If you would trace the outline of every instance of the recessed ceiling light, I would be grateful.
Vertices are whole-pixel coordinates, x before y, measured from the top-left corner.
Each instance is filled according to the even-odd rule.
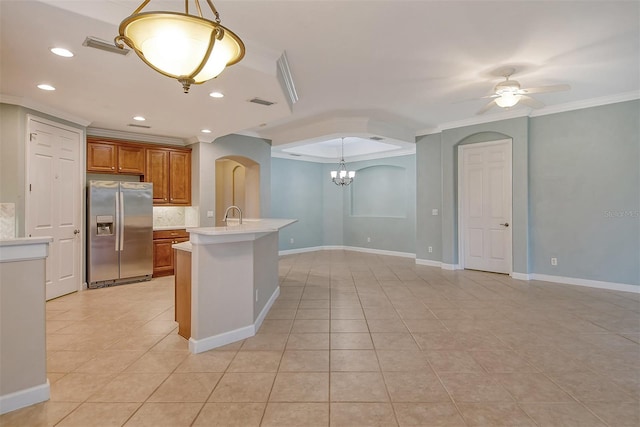
[[[145,117],[141,116],[134,116],[133,119],[137,121],[144,121],[146,120]]]
[[[214,98],[223,98],[224,96],[225,95],[220,92],[212,92],[208,95]]]
[[[55,89],[56,88],[48,84],[39,84],[37,87],[42,90],[49,91],[54,91]]]
[[[211,133],[211,130],[207,129],[202,129],[201,132],[204,133]]]
[[[72,52],[64,48],[56,47],[52,48],[49,50],[56,55],[63,57],[73,57],[74,55]]]

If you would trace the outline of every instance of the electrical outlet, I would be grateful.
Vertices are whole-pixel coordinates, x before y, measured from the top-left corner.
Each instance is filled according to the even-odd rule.
[[[432,214],[433,216],[437,216],[438,214],[438,209],[432,209]]]
[[[207,214],[206,214],[208,218],[213,218],[214,216],[214,212],[212,211],[207,211]]]
[[[556,266],[558,265],[558,261],[557,258],[553,257],[551,259],[551,264],[552,266]]]
[[[367,237],[367,242],[371,242],[371,238],[369,237]]]
[[[429,246],[428,248],[428,252],[431,253],[433,252],[433,250],[432,246]]]
[[[290,244],[294,244],[294,238],[290,238]]]
[[[255,295],[255,302],[258,302],[259,300],[258,291],[256,288]]]

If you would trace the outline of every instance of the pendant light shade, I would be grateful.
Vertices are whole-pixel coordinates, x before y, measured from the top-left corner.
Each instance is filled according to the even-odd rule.
[[[188,14],[188,2],[185,2],[185,13],[173,12],[139,12],[151,0],[145,0],[141,6],[130,16],[123,20],[119,28],[120,35],[115,39],[117,45],[123,47],[123,43],[131,47],[144,62],[159,73],[178,80],[183,86],[184,92],[187,93],[191,84],[199,84],[216,77],[227,67],[240,61],[244,57],[245,46],[238,36],[220,24],[219,16],[210,0],[206,0],[216,18],[216,22],[206,19],[202,15],[198,0],[195,1],[199,16]]]

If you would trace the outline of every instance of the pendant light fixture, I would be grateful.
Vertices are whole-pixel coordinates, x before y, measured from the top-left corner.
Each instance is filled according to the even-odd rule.
[[[156,11],[140,12],[151,0],[144,0],[142,4],[128,17],[121,22],[115,42],[118,47],[123,48],[125,44],[132,48],[147,65],[163,75],[176,79],[182,84],[184,93],[188,93],[191,84],[200,84],[216,77],[227,67],[238,62],[245,56],[245,45],[238,36],[220,24],[220,17],[211,0],[206,0],[216,20],[204,19],[199,0],[194,0],[198,15],[189,14],[189,0],[185,0],[185,12]]]
[[[356,171],[347,171],[346,165],[344,159],[344,136],[341,142],[341,158],[338,166],[338,170],[330,171],[331,178],[334,183],[339,186],[346,186],[352,183],[354,176],[355,178]]]

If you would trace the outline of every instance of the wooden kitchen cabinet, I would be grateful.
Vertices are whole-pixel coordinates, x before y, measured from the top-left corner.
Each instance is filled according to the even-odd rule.
[[[87,171],[97,173],[120,174],[144,175],[145,169],[145,151],[144,146],[115,141],[93,138],[89,137],[87,140]]]
[[[146,168],[145,181],[154,183],[153,199],[154,205],[191,205],[191,152],[187,150],[168,149],[160,148],[146,148]]]
[[[191,252],[183,250],[178,250],[174,249],[175,254],[175,275],[174,279],[175,291],[175,297],[174,314],[175,320],[178,324],[178,334],[187,339],[191,338]]]
[[[174,274],[174,255],[172,245],[178,243],[184,242],[189,240],[189,233],[184,229],[175,229],[173,230],[159,230],[153,232],[153,277],[159,277]]]

